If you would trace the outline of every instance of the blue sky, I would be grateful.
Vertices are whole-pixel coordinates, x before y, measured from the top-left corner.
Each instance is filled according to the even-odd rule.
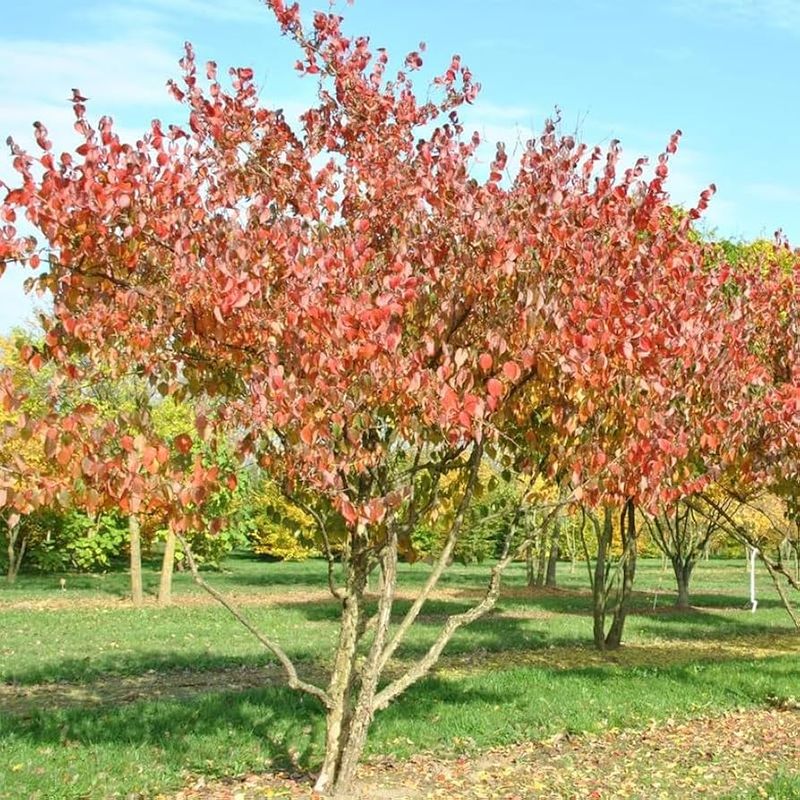
[[[669,182],[674,200],[688,204],[712,180],[719,187],[706,221],[723,236],[753,238],[781,228],[800,245],[800,103],[800,0],[480,0],[357,0],[353,6],[337,3],[351,33],[370,35],[374,46],[385,46],[398,61],[422,39],[427,43],[426,64],[444,67],[451,54],[459,53],[484,87],[466,122],[490,142],[505,141],[510,148],[537,131],[556,105],[562,109],[564,127],[592,145],[620,138],[627,158],[657,154],[677,127],[685,133]],[[39,119],[50,128],[57,150],[72,144],[68,98],[74,86],[88,96],[91,115],[110,113],[125,133],[136,137],[154,116],[170,121],[180,112],[164,90],[165,79],[176,74],[184,40],[193,41],[200,61],[212,58],[222,66],[254,66],[267,102],[284,108],[290,119],[313,94],[313,83],[294,74],[295,48],[278,34],[271,17],[258,0],[39,0],[35,3],[12,0],[5,6],[0,42],[4,65],[0,77],[0,142],[10,133],[22,143],[31,142],[30,123]],[[30,317],[33,301],[22,293],[20,269],[11,268],[0,281],[0,333]],[[9,177],[7,149],[0,156],[0,177]],[[327,0],[302,3],[305,12],[327,4]]]

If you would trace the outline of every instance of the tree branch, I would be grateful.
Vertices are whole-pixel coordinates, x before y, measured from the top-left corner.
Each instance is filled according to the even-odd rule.
[[[191,549],[186,539],[180,534],[175,534],[184,549],[194,581],[209,594],[228,610],[231,615],[257,639],[260,643],[276,657],[284,669],[289,687],[306,693],[319,699],[327,709],[332,709],[332,701],[327,692],[316,686],[300,679],[294,664],[284,650],[275,642],[263,634],[251,623],[241,613],[226,597],[204,580],[200,574]]]
[[[483,451],[483,444],[476,444],[470,457],[470,470],[468,480],[444,547],[426,582],[381,655],[378,668],[381,673],[414,622],[446,567],[452,553],[465,518],[475,485]]]

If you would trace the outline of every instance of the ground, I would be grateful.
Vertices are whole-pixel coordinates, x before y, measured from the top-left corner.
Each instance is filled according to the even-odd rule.
[[[478,756],[444,760],[422,754],[403,761],[374,759],[363,767],[353,796],[365,800],[520,800],[524,798],[590,798],[594,800],[617,798],[673,798],[739,796],[751,789],[761,797],[780,796],[782,779],[774,780],[776,764],[800,766],[800,710],[786,708],[738,712],[679,723],[671,720],[642,729],[608,731],[600,735],[574,736],[559,734],[543,741],[492,749]],[[204,781],[175,795],[175,800],[254,800],[267,797],[314,798],[305,774],[291,776],[253,775],[237,781],[209,785]]]
[[[674,610],[670,575],[656,562],[642,562],[635,607],[621,651],[603,656],[591,648],[585,573],[562,564],[559,591],[532,591],[524,586],[524,566],[514,565],[495,613],[456,637],[434,674],[376,719],[356,796],[378,800],[564,797],[800,797],[800,665],[800,639],[761,574],[759,612],[748,611],[746,571],[742,562],[710,562],[697,568],[695,607],[686,613]],[[16,587],[0,587],[0,761],[0,799],[144,798],[252,800],[268,797],[310,797],[311,774],[319,758],[323,715],[316,704],[281,687],[279,671],[253,640],[182,575],[177,578],[175,607],[135,609],[125,600],[125,575],[69,576],[63,592],[58,577],[25,576]],[[323,680],[336,630],[336,607],[325,593],[323,564],[266,564],[242,556],[210,578],[288,648],[305,677]],[[393,669],[399,670],[426,648],[447,614],[464,608],[479,594],[487,567],[455,567],[429,605]],[[425,565],[403,566],[400,612],[427,573]],[[151,591],[158,576],[147,575]]]

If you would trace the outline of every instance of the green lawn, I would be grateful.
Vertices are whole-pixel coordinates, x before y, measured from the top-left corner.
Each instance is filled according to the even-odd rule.
[[[135,610],[123,602],[126,575],[111,572],[104,576],[67,576],[67,590],[62,593],[57,577],[23,576],[15,587],[0,587],[0,675],[7,686],[0,696],[0,798],[102,798],[139,792],[145,797],[184,785],[191,775],[226,776],[276,767],[314,768],[320,753],[322,714],[316,703],[275,685],[268,655],[219,606],[200,604],[187,575],[176,576],[176,606]],[[378,717],[370,739],[369,752],[404,757],[421,750],[460,753],[568,732],[647,726],[653,720],[689,718],[736,708],[764,706],[770,697],[800,696],[800,642],[764,575],[759,574],[760,609],[753,615],[747,608],[747,576],[743,561],[713,561],[699,565],[694,583],[696,610],[679,613],[670,610],[672,582],[659,563],[643,561],[637,579],[637,605],[626,630],[626,648],[603,659],[590,648],[591,622],[584,569],[560,565],[561,591],[530,593],[524,586],[524,566],[512,566],[497,612],[456,635],[438,671]],[[209,576],[218,588],[238,596],[250,617],[275,635],[310,676],[322,676],[336,633],[337,607],[324,596],[324,565],[317,561],[298,564],[265,563],[243,556],[229,559],[224,572]],[[426,606],[421,622],[400,654],[400,662],[420,654],[435,635],[446,613],[464,608],[484,581],[487,568],[454,566],[441,585],[448,593]],[[424,580],[428,567],[420,564],[401,568],[401,586],[411,588]],[[776,767],[776,783],[787,798],[796,778]],[[246,666],[250,688],[231,690],[227,682]],[[194,691],[187,676],[202,678]],[[154,589],[154,571],[146,584]]]

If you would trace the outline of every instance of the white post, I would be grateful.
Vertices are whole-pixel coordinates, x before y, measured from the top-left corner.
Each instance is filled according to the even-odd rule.
[[[756,596],[755,571],[756,557],[758,550],[754,547],[748,547],[748,556],[750,571],[750,600],[752,613],[755,613],[758,603]]]

